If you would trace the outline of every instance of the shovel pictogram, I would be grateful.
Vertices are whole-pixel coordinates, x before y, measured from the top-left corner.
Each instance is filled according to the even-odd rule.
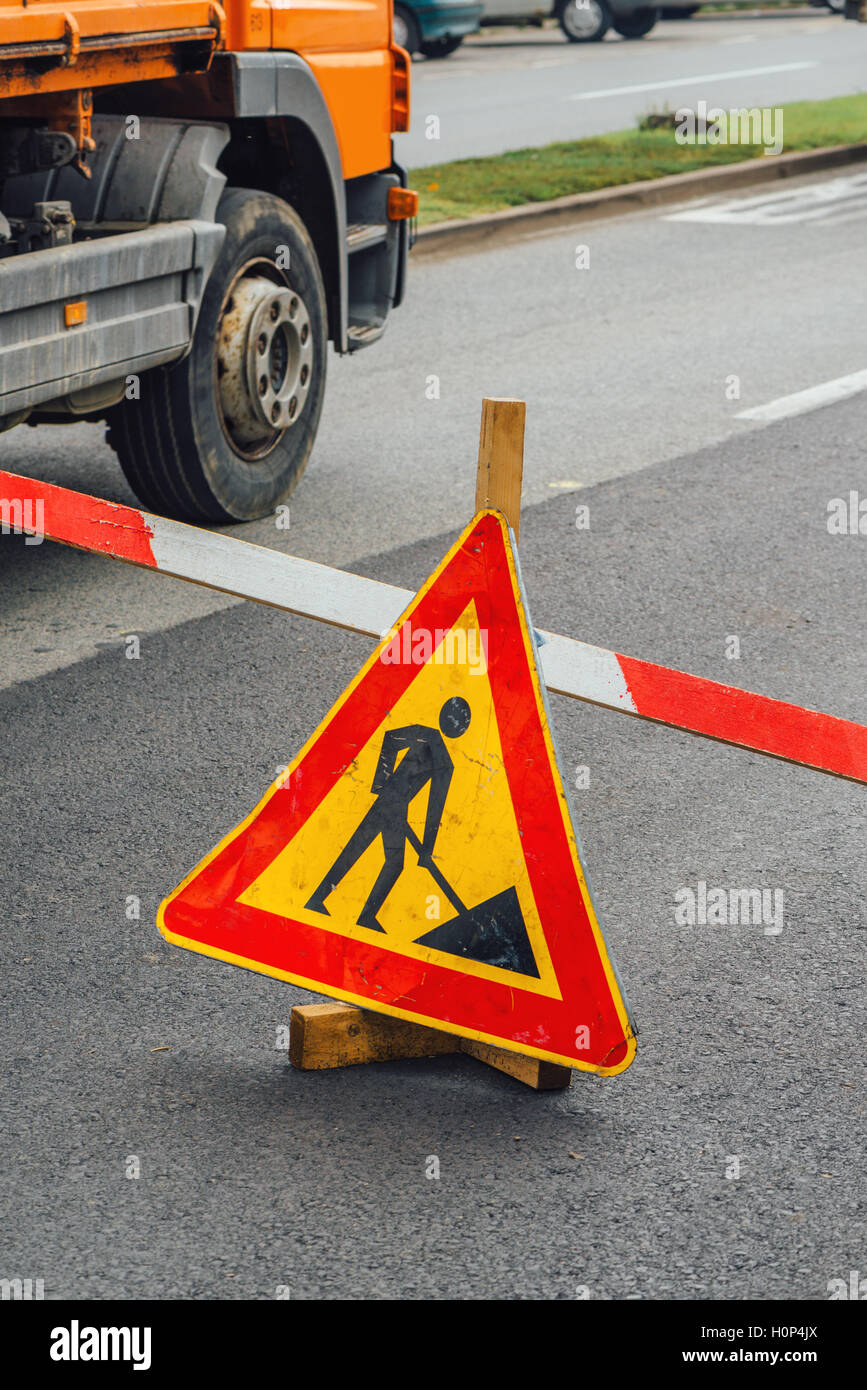
[[[446,699],[439,713],[439,729],[420,724],[385,732],[371,790],[377,798],[306,904],[307,909],[329,916],[325,900],[376,839],[381,837],[386,860],[356,920],[368,930],[385,931],[377,916],[402,872],[407,841],[459,915],[417,938],[415,943],[486,964],[540,978],[515,887],[509,888],[468,909],[432,858],[454,767],[444,738],[457,739],[467,731],[471,716],[470,706],[462,696]],[[425,786],[429,786],[424,835],[420,840],[409,824],[409,805]]]
[[[474,908],[467,908],[431,857],[424,852],[423,845],[411,828],[407,826],[407,839],[419,856],[419,861],[428,871],[459,914],[416,940],[415,944],[456,954],[490,965],[538,978],[538,971],[515,887],[511,887],[484,901]]]

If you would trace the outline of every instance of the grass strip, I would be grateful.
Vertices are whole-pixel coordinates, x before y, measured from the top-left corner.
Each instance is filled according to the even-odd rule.
[[[411,170],[410,185],[420,191],[419,225],[469,217],[573,194],[756,158],[765,158],[762,144],[678,144],[674,127],[626,130],[602,136],[523,149],[496,156],[467,159]],[[782,107],[783,153],[867,141],[867,93],[824,100],[793,103]]]

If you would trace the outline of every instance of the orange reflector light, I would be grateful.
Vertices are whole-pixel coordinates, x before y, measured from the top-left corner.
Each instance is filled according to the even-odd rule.
[[[64,305],[64,315],[65,325],[67,328],[86,323],[88,314],[86,300],[82,300]]]
[[[401,220],[417,216],[419,196],[416,191],[400,187],[393,187],[388,190],[387,207],[387,212],[389,220]]]
[[[405,50],[393,44],[391,48],[392,70],[391,130],[393,133],[408,132],[410,121],[410,57]]]

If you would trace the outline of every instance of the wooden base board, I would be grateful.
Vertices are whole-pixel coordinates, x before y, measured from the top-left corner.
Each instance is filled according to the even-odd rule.
[[[465,1053],[537,1090],[566,1089],[570,1084],[572,1072],[570,1068],[486,1044],[465,1039],[431,1028],[341,1003],[295,1006],[291,1013],[289,1054],[291,1065],[302,1070],[320,1070],[372,1062]]]

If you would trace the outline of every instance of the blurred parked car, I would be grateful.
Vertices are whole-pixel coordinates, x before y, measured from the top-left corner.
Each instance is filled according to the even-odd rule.
[[[434,0],[399,0],[394,6],[393,30],[395,42],[412,54],[420,53],[429,58],[443,58],[455,51],[461,44],[465,36],[478,30],[483,10],[483,0]]]
[[[529,0],[484,0],[483,24],[506,24],[528,22],[552,15],[556,17],[565,36],[573,43],[600,41],[611,27],[624,38],[638,39],[650,32],[660,17],[661,8],[649,6],[642,0],[547,0],[536,6]],[[682,10],[692,13],[697,7],[694,0],[669,0],[666,8]]]

